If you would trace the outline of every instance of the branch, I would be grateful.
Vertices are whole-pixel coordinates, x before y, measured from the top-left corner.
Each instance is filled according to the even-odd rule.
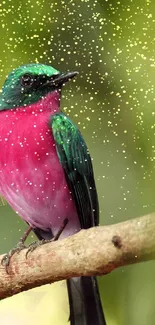
[[[27,260],[25,257],[26,249],[22,250],[19,254],[16,254],[12,257],[9,268],[9,274],[6,273],[4,267],[0,264],[0,299],[11,296],[22,291],[45,284],[77,276],[81,276],[102,275],[110,272],[118,267],[134,263],[142,262],[148,260],[155,259],[155,213],[124,222],[108,226],[102,226],[96,227],[86,230],[82,230],[77,234],[63,240],[46,244],[37,248],[36,250],[29,254]]]

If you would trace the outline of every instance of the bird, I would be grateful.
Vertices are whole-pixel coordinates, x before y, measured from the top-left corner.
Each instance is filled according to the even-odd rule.
[[[68,116],[63,113],[60,106],[60,102],[62,89],[66,82],[78,75],[77,71],[63,73],[49,65],[38,63],[31,63],[15,68],[8,76],[3,85],[0,100],[0,150],[1,154],[0,161],[0,193],[27,224],[30,229],[24,237],[24,241],[31,229],[40,240],[50,240],[59,234],[59,240],[72,235],[83,229],[99,225],[99,205],[91,157],[88,148],[80,131]],[[92,277],[80,277],[67,280],[67,285],[70,310],[69,321],[71,325],[106,325],[96,278]]]

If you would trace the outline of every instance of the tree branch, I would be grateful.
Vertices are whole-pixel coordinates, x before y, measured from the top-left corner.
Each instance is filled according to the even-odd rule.
[[[102,275],[110,272],[118,267],[134,263],[142,262],[148,260],[155,259],[155,213],[124,222],[108,226],[102,226],[96,227],[86,230],[82,230],[74,236],[38,247],[35,251],[29,254],[27,260],[25,257],[26,249],[12,257],[9,268],[9,274],[7,274],[4,267],[0,264],[0,299],[11,296],[19,292],[45,284],[77,276],[81,276]]]

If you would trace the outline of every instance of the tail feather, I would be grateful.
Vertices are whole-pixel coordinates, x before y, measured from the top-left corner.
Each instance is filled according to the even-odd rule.
[[[83,301],[82,291],[81,278],[74,278],[67,280],[68,295],[69,299],[70,313],[70,319],[69,317],[70,323],[72,325],[85,325],[87,324],[86,321],[85,313]]]
[[[98,289],[97,281],[95,277],[82,277],[78,278],[73,278],[67,281],[70,309],[70,324],[73,325],[106,325]]]

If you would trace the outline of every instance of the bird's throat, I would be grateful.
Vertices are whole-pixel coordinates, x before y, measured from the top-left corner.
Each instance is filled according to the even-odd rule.
[[[46,111],[50,112],[52,114],[58,113],[60,109],[60,105],[61,93],[59,90],[56,90],[49,93],[38,101],[32,104],[30,104],[27,106],[22,106],[15,109],[18,111],[19,111],[32,114],[45,112]]]

